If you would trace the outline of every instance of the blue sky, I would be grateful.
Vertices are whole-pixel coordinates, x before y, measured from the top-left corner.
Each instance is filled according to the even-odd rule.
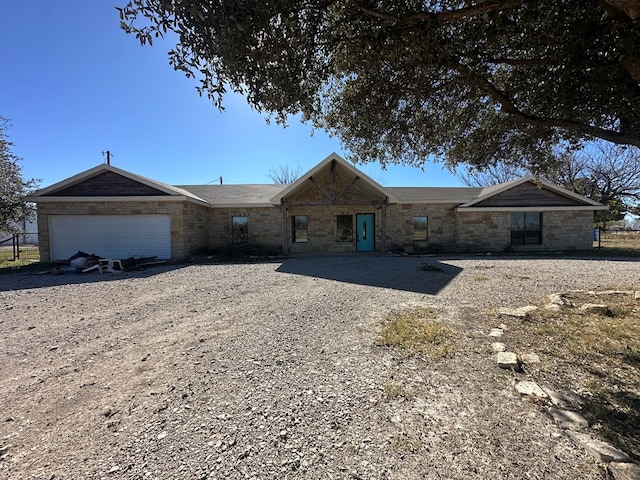
[[[230,95],[225,98],[226,111],[220,112],[205,98],[198,97],[195,80],[187,79],[169,65],[166,53],[172,45],[167,41],[144,47],[120,29],[116,5],[123,6],[127,0],[61,0],[21,0],[4,2],[0,19],[0,44],[2,48],[2,72],[0,76],[0,116],[8,118],[13,125],[5,132],[13,143],[13,152],[20,157],[24,178],[40,178],[44,187],[104,162],[103,151],[111,151],[114,166],[170,184],[191,184],[216,183],[221,175],[226,183],[271,183],[266,172],[281,165],[301,166],[306,171],[333,152],[346,155],[338,140],[318,131],[311,136],[312,128],[292,118],[288,128],[266,123],[263,116],[250,109],[243,97]],[[378,164],[358,165],[365,173],[385,186],[461,186],[460,180],[437,164],[427,163],[424,170],[409,167],[391,166],[384,172]]]

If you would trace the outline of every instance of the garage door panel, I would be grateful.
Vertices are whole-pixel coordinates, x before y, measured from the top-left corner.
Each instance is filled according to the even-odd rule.
[[[52,259],[67,259],[79,250],[109,258],[122,258],[156,256],[160,258],[171,258],[170,215],[50,215],[50,234]]]

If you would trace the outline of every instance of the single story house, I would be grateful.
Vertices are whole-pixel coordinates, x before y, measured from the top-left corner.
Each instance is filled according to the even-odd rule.
[[[336,154],[332,154],[290,185],[203,185],[171,186],[104,164],[100,165],[36,192],[27,199],[37,203],[40,254],[43,261],[65,259],[80,250],[112,258],[155,256],[168,259],[182,259],[198,252],[245,246],[270,249],[285,254],[379,252],[483,252],[582,249],[592,248],[593,212],[607,207],[555,185],[529,176],[486,188],[383,187]]]

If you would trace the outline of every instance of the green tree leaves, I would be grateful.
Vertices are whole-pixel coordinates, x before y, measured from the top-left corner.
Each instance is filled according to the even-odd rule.
[[[38,182],[34,179],[26,180],[22,178],[20,166],[18,164],[20,158],[13,154],[11,150],[12,143],[8,141],[4,130],[9,127],[9,121],[0,116],[0,232],[12,232],[17,229],[16,222],[20,222],[32,215],[34,210],[32,205],[25,202],[22,198],[29,194],[35,187]]]
[[[443,159],[450,167],[463,162],[483,168],[499,162],[519,163],[524,159],[542,163],[552,159],[552,146],[562,142],[574,146],[593,138],[640,147],[640,25],[634,12],[640,11],[640,0],[541,0],[537,2],[517,0],[462,2],[450,0],[307,0],[303,2],[288,0],[263,1],[253,0],[133,0],[120,10],[123,28],[144,43],[171,30],[178,35],[178,44],[169,54],[171,65],[200,81],[199,93],[208,95],[219,108],[227,89],[244,93],[252,106],[283,123],[293,113],[340,137],[354,161],[420,165],[429,158]]]

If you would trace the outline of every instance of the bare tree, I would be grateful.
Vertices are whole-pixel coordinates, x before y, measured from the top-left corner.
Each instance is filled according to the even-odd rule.
[[[269,169],[267,173],[268,177],[272,180],[274,184],[287,184],[294,183],[303,173],[302,167],[299,163],[294,167],[284,164],[280,164],[278,167]]]
[[[464,170],[458,171],[457,175],[464,184],[470,187],[487,187],[519,178],[531,173],[522,167],[504,163],[499,163],[486,168],[488,169],[481,170],[471,166],[467,166]]]

